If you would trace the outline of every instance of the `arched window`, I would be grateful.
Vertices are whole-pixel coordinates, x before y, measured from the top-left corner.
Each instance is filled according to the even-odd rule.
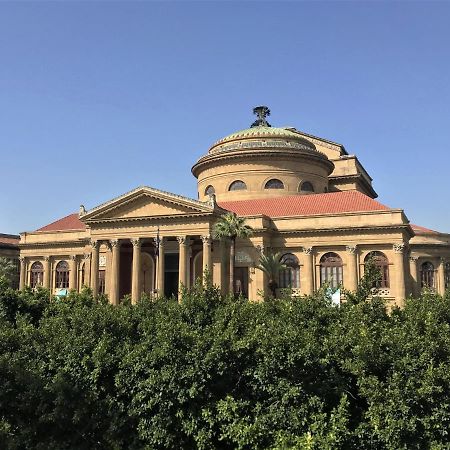
[[[323,255],[320,261],[320,279],[321,285],[328,283],[332,287],[336,288],[343,283],[343,263],[341,257],[335,253],[330,252]]]
[[[69,288],[69,267],[67,261],[61,261],[57,264],[56,268],[55,287],[58,288]]]
[[[213,186],[211,185],[209,185],[205,190],[205,195],[211,195],[215,193],[215,190]]]
[[[36,261],[32,264],[30,272],[30,288],[34,288],[38,286],[42,286],[43,282],[43,273],[44,271],[43,266],[41,262]]]
[[[229,191],[242,190],[246,190],[247,188],[246,183],[240,180],[235,180],[237,181],[232,182],[229,188]]]
[[[281,270],[279,274],[279,288],[300,288],[300,270],[298,258],[294,254],[288,253],[281,257],[280,262],[286,266],[286,268]]]
[[[427,288],[434,289],[435,287],[435,272],[434,265],[430,262],[424,262],[421,266],[421,287],[425,287]]]
[[[371,251],[365,258],[365,265],[371,259],[375,265],[375,267],[379,269],[381,276],[381,278],[375,287],[378,288],[390,288],[389,279],[389,263],[388,259],[384,253],[377,251]]]
[[[314,188],[311,182],[307,181],[306,181],[301,184],[300,189],[301,192],[314,192]]]
[[[278,179],[271,179],[267,181],[265,185],[265,189],[284,189],[284,185],[282,181]]]
[[[450,288],[450,262],[446,262],[444,270],[445,270],[445,289],[446,289]]]

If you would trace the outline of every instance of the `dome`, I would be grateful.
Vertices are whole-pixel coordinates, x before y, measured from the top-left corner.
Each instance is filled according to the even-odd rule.
[[[307,150],[315,150],[315,146],[295,132],[288,128],[271,127],[267,126],[256,126],[235,132],[219,140],[213,144],[208,153],[211,154],[226,151],[230,151],[258,147],[282,147],[290,149]]]
[[[218,201],[224,201],[240,199],[261,198],[289,195],[295,195],[299,193],[324,192],[328,185],[328,177],[335,166],[325,154],[317,150],[315,145],[294,128],[272,127],[265,118],[270,115],[270,110],[263,105],[252,110],[258,117],[251,127],[233,133],[219,140],[212,145],[206,155],[202,156],[192,167],[192,172],[198,181],[198,195],[200,200],[207,200],[213,191]]]

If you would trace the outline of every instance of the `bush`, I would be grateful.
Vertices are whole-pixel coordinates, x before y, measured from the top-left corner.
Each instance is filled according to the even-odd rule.
[[[376,298],[353,301],[334,308],[323,295],[304,298],[271,300],[257,304],[222,296],[214,286],[198,284],[183,293],[183,301],[145,298],[135,306],[126,301],[117,306],[94,301],[89,290],[49,301],[49,291],[14,291],[0,283],[0,447],[13,449],[116,448],[215,448],[406,449],[449,448],[450,440],[447,431],[450,420],[450,300],[428,293],[421,298],[407,300],[405,308],[388,313],[382,301]]]

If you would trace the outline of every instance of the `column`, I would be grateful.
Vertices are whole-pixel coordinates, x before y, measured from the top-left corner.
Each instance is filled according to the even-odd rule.
[[[212,271],[211,244],[212,240],[210,235],[206,235],[201,237],[202,238],[203,246],[203,278],[205,274],[205,271],[208,271],[209,277],[209,279],[211,279]],[[208,280],[204,279],[204,283]]]
[[[404,242],[399,244],[393,244],[394,256],[395,280],[396,281],[395,285],[396,301],[397,305],[401,307],[404,305],[404,301],[406,296],[405,280],[404,259],[404,252],[405,246]]]
[[[220,286],[222,295],[226,295],[228,292],[229,283],[229,279],[227,276],[227,270],[229,266],[228,260],[229,254],[227,251],[227,242],[223,238],[220,242],[221,265]]]
[[[109,298],[110,302],[114,305],[118,305],[119,301],[119,287],[120,265],[120,243],[118,239],[110,240],[111,249],[112,253],[111,258],[111,272],[110,287]]]
[[[19,288],[21,290],[23,290],[26,285],[26,260],[23,256],[19,258],[20,262],[20,269]]]
[[[409,264],[410,276],[411,284],[410,289],[413,296],[413,297],[417,297],[419,295],[420,289],[418,273],[418,264],[417,266],[418,257],[416,256],[410,256],[409,259]]]
[[[77,290],[77,256],[75,255],[71,255],[69,259],[69,289]]]
[[[88,287],[89,285],[90,287],[90,276],[91,264],[90,266],[91,258],[91,254],[89,253],[85,253],[83,254],[84,264],[84,276],[83,285]]]
[[[445,266],[446,262],[445,258],[440,258],[440,264],[438,268],[438,293],[443,296],[445,293]]]
[[[350,246],[350,245],[345,247],[348,254],[347,259],[347,273],[345,274],[347,279],[347,284],[346,288],[351,291],[356,291],[358,286],[357,263],[357,257],[356,246]]]
[[[186,236],[178,236],[177,238],[179,245],[179,295],[178,297],[181,301],[181,290],[183,286],[187,288],[187,253],[188,255],[187,246],[188,248]]]
[[[44,271],[43,278],[43,287],[47,289],[50,289],[50,279],[51,281],[50,272],[50,260],[49,256],[44,256],[43,259],[43,267]]]
[[[98,296],[98,280],[99,258],[99,241],[91,241],[91,266],[90,285],[94,298]]]
[[[141,292],[140,293],[141,282],[140,284],[141,266],[141,241],[139,238],[130,239],[133,246],[132,276],[132,304],[136,304],[139,300]]]
[[[301,288],[301,292],[305,295],[312,295],[314,290],[314,279],[313,256],[313,247],[303,247],[303,251],[305,255],[303,268],[304,274],[304,284]]]
[[[164,296],[165,271],[164,250],[164,239],[162,236],[159,243],[158,260],[157,283],[157,288],[159,297],[160,296]]]

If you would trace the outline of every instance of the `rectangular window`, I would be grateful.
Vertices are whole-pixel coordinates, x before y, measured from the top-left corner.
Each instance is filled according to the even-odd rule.
[[[99,285],[98,290],[99,288],[99,294],[105,294],[105,270],[99,270]]]

